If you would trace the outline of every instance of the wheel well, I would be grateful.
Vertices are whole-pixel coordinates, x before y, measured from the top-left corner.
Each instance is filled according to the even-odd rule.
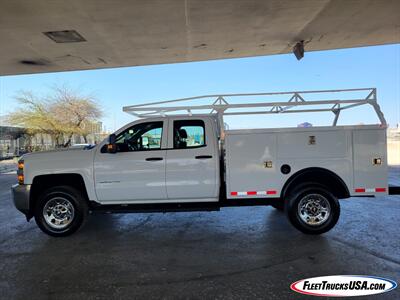
[[[30,208],[33,208],[35,203],[41,192],[42,192],[48,188],[56,186],[65,185],[73,187],[82,192],[84,198],[88,201],[88,196],[83,178],[80,174],[51,174],[47,175],[41,175],[34,177],[32,184],[30,198]]]
[[[343,180],[339,176],[333,172],[329,170],[322,168],[308,168],[299,171],[290,177],[285,184],[282,190],[281,195],[282,200],[287,195],[289,191],[300,184],[307,182],[311,182],[321,184],[329,188],[330,192],[340,199],[348,198],[350,195],[347,187]]]

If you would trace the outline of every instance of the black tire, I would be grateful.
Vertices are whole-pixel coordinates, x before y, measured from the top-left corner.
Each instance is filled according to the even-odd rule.
[[[280,200],[271,200],[273,201],[277,201],[272,203],[271,202],[271,206],[277,210],[281,212],[285,211],[284,210],[284,204],[283,200],[279,199]]]
[[[88,213],[88,206],[86,201],[79,190],[69,186],[56,186],[46,190],[39,196],[35,206],[34,216],[37,226],[45,233],[54,237],[60,237],[67,236],[77,231],[83,225]],[[47,222],[44,215],[44,210],[47,204],[49,204],[50,209],[52,206],[56,202],[62,203],[60,210],[64,208],[64,211],[68,210],[70,214],[68,217],[64,218],[66,224],[58,225],[55,222],[52,226],[48,224],[53,222],[49,219],[54,215],[47,213]],[[58,226],[66,226],[62,228],[54,228]],[[66,215],[61,213],[61,217]],[[70,215],[72,210],[72,216]]]
[[[340,216],[340,205],[338,199],[331,193],[327,187],[318,184],[308,183],[300,186],[290,192],[285,205],[285,212],[289,220],[294,227],[305,234],[321,234],[327,232],[335,226]],[[309,214],[304,214],[307,210],[299,208],[299,204],[304,198],[304,202],[313,197],[329,203],[330,211],[327,217],[322,217],[316,220],[323,220],[323,223],[310,225],[306,221],[302,219],[301,215],[305,218]]]

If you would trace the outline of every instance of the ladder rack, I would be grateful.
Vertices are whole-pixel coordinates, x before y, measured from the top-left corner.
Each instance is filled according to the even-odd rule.
[[[209,95],[185,98],[127,106],[123,107],[123,111],[140,118],[171,115],[171,113],[192,115],[196,112],[200,111],[207,114],[216,114],[223,125],[222,117],[236,115],[269,114],[303,113],[308,112],[332,112],[334,115],[332,126],[336,126],[341,111],[363,105],[371,105],[375,111],[383,127],[387,125],[383,114],[377,102],[377,93],[376,88],[361,88],[359,89],[325,90],[285,92],[233,94]],[[247,102],[243,101],[254,97],[265,98],[273,98],[279,97],[284,99],[277,102]],[[198,102],[207,100],[209,104],[184,105],[184,103],[194,101]],[[230,104],[227,100],[237,98],[243,99],[240,104]],[[334,98],[329,99],[329,95]],[[318,99],[309,99],[314,97]]]

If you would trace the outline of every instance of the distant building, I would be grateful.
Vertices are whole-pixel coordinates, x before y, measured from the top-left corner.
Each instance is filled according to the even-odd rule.
[[[24,128],[8,124],[5,117],[0,116],[0,159],[9,158],[21,155],[27,152],[49,150],[55,148],[55,144],[50,135],[48,134],[40,133],[33,135],[28,135],[26,129]],[[84,144],[82,143],[94,144],[104,139],[106,135],[102,130],[102,122],[97,122],[90,125],[90,134],[85,138],[76,134],[72,138],[72,145],[77,144]]]
[[[95,144],[100,141],[104,139],[106,135],[103,131],[103,126],[102,122],[98,121],[100,122],[91,123],[87,126],[90,126],[89,130],[90,134],[86,137],[86,141],[84,137],[78,135],[74,135],[72,139],[72,145],[75,144],[81,144],[85,143],[90,144]]]
[[[19,147],[19,141],[21,137],[25,134],[25,130],[21,127],[13,126],[7,123],[5,117],[0,116],[0,159],[14,156],[16,151]]]
[[[387,136],[388,140],[399,141],[400,141],[400,127],[398,123],[397,126],[394,128],[388,128],[387,131]]]

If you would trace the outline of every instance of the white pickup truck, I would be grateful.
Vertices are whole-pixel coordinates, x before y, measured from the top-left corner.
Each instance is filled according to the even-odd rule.
[[[123,127],[97,146],[61,151],[40,152],[24,155],[18,163],[18,184],[11,188],[15,205],[30,220],[33,216],[41,230],[52,236],[64,236],[75,232],[83,223],[89,211],[126,212],[155,212],[199,210],[218,210],[222,207],[260,205],[270,205],[285,212],[290,222],[300,231],[310,234],[319,234],[328,231],[337,223],[340,212],[339,199],[357,196],[378,196],[388,194],[386,148],[386,123],[377,103],[375,89],[228,95],[195,97],[126,107],[123,110],[140,118]],[[226,115],[279,114],[331,111],[335,116],[333,126],[303,128],[226,130],[223,119]],[[336,126],[341,110],[364,104],[373,105],[381,124],[377,125]],[[290,97],[289,101],[228,104],[228,97]],[[305,100],[306,96],[347,93],[353,94],[366,91],[364,98],[351,99]],[[172,106],[170,104],[196,100],[200,101],[212,97],[217,99],[210,105]]]

